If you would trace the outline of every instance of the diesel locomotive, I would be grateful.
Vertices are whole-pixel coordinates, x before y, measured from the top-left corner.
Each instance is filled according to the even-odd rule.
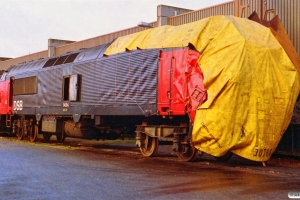
[[[112,140],[128,135],[135,136],[136,144],[144,156],[152,156],[156,154],[160,140],[166,140],[173,144],[172,148],[181,160],[192,161],[196,156],[199,150],[219,158],[233,153],[244,158],[256,161],[267,161],[276,148],[291,119],[299,90],[299,75],[292,54],[288,55],[286,49],[280,43],[277,28],[283,27],[275,17],[271,24],[275,25],[272,30],[253,21],[232,16],[215,16],[179,26],[163,26],[117,38],[111,43],[74,51],[59,56],[46,58],[18,64],[1,73],[0,88],[0,127],[2,132],[9,132],[21,139],[28,136],[31,141],[37,140],[38,134],[42,134],[45,141],[49,141],[51,136],[55,135],[58,142],[63,142],[66,137],[101,140]],[[288,40],[288,35],[279,35],[284,41]]]
[[[48,141],[52,135],[56,135],[57,141],[63,142],[66,137],[76,137],[74,138],[112,140],[128,135],[135,135],[137,145],[144,156],[153,156],[157,151],[160,138],[165,138],[173,143],[173,148],[181,160],[190,161],[194,159],[198,150],[193,147],[190,142],[192,126],[196,108],[206,100],[207,96],[205,87],[203,83],[203,75],[197,63],[200,55],[191,45],[179,48],[144,49],[128,50],[124,52],[109,56],[104,53],[110,44],[105,44],[96,47],[83,49],[56,57],[52,57],[19,64],[3,71],[0,84],[1,127],[2,131],[10,132],[21,139],[29,135],[30,141],[36,141],[39,133],[43,135],[43,140]]]

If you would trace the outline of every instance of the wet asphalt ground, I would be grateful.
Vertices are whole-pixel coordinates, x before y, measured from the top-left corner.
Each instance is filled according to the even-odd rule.
[[[220,162],[205,154],[199,157],[193,163],[180,162],[168,146],[161,146],[156,157],[150,158],[142,156],[133,142],[116,141],[112,142],[77,140],[67,138],[64,144],[54,142],[50,143],[37,142],[33,144],[27,141],[19,141],[13,138],[1,137],[0,142],[0,189],[1,199],[288,199],[288,192],[300,192],[300,169],[296,167],[287,167],[271,165],[264,167],[259,163],[249,161],[234,157],[228,162]]]

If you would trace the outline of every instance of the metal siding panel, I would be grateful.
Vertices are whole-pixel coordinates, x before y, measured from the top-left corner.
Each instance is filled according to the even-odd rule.
[[[113,105],[115,102],[115,97],[114,99],[115,92],[114,88],[115,84],[115,72],[116,58],[114,57],[111,58],[103,60],[101,73],[101,83],[99,83],[99,90],[100,88],[99,95],[99,100],[102,105],[108,104]]]
[[[72,73],[81,75],[81,83],[80,94],[81,92],[80,98],[80,102],[73,102],[77,105],[79,104],[92,105],[97,104],[98,100],[98,93],[99,89],[98,87],[99,83],[101,80],[101,72],[99,69],[100,66],[97,65],[98,62],[94,61],[92,62],[85,62],[78,64],[74,65],[74,67]]]
[[[68,76],[73,74],[73,65],[75,64],[71,63],[69,64],[65,64],[60,66],[61,69],[62,67],[62,75],[61,80],[63,76]],[[54,68],[55,70],[55,67]]]
[[[22,100],[23,104],[23,106],[22,110],[18,110],[17,113],[20,114],[28,114],[32,113],[32,109],[35,109],[37,107],[38,95],[36,94],[31,94],[29,95],[15,95],[14,97],[14,101],[18,101]]]
[[[58,67],[56,66],[54,67],[48,68],[39,72],[39,76],[38,79],[39,83],[38,88],[38,105],[42,107],[62,106],[62,77],[63,79],[62,71],[62,67]]]
[[[81,62],[85,61],[92,60],[99,58],[100,58],[104,55],[103,54],[107,48],[110,44],[111,43],[106,43],[108,44],[105,44],[91,48],[85,49],[84,48],[76,58],[74,61],[74,63],[77,62]]]
[[[11,77],[12,76],[16,76],[14,77],[20,76],[18,77],[23,76],[23,78],[25,74],[32,74],[32,72],[39,70],[45,64],[48,59],[39,59],[41,60],[37,60],[25,63],[19,64],[10,69],[9,74],[8,72],[7,78]]]
[[[93,104],[93,102],[97,102],[97,94],[92,90],[96,91],[97,89],[96,84],[97,82],[94,76],[98,71],[97,69],[96,71],[96,62],[94,61],[92,62],[85,62],[74,65],[73,73],[76,74],[80,74],[81,76],[81,95],[80,100],[81,98],[81,103],[84,102],[84,104]]]
[[[130,71],[131,63],[130,61],[131,55],[126,55],[122,56],[116,58],[115,75],[114,79],[115,85],[114,84],[115,90],[115,102],[118,104],[128,104],[126,103],[129,99],[128,98],[130,95],[128,91],[128,90],[130,87],[129,83],[130,77]]]
[[[222,4],[212,7],[210,7],[198,10],[191,12],[185,13],[177,16],[169,17],[168,20],[168,24],[171,25],[176,26],[188,23],[195,21],[201,20],[201,19],[216,15],[234,15],[234,2],[230,2]]]
[[[83,63],[77,64],[73,73],[77,73],[82,75],[82,85],[81,102],[72,102],[72,105],[110,106],[127,106],[150,105],[148,104],[156,105],[157,97],[157,69],[159,57],[159,50],[142,50],[144,51],[127,52],[87,63]]]
[[[299,40],[300,30],[300,1],[298,0],[267,0],[267,9],[275,9],[275,14],[278,15],[282,22],[299,56],[300,52]]]

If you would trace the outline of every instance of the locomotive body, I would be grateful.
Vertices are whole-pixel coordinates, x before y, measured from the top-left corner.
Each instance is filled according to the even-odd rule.
[[[144,155],[151,156],[156,153],[158,146],[158,139],[162,137],[169,138],[174,144],[174,148],[180,155],[182,159],[189,160],[195,157],[197,151],[190,146],[188,136],[195,110],[206,98],[205,88],[202,83],[203,77],[197,63],[200,54],[188,47],[178,48],[135,50],[108,56],[103,54],[109,43],[94,48],[81,50],[57,57],[39,60],[17,65],[11,69],[6,77],[8,84],[10,79],[14,87],[11,91],[14,99],[12,131],[21,139],[27,134],[33,142],[35,141],[39,132],[43,133],[44,140],[48,141],[52,134],[56,135],[58,141],[62,143],[66,136],[87,139],[116,139],[125,135],[136,133],[137,144]]]

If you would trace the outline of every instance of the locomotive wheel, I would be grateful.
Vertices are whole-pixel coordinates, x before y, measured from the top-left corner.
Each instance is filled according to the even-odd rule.
[[[181,161],[190,162],[194,160],[198,154],[198,149],[197,149],[194,147],[190,145],[186,146],[186,152],[176,152],[176,153],[178,157]]]
[[[145,147],[140,147],[140,150],[143,155],[146,156],[150,157],[155,155],[157,153],[159,144],[158,142],[158,138],[154,137],[153,137],[146,135],[145,143]]]
[[[16,136],[19,140],[23,140],[24,138],[24,136],[23,129],[19,127],[17,127],[16,132]]]
[[[215,159],[219,161],[227,161],[232,157],[233,153],[228,151],[225,155],[218,157],[215,156]]]
[[[64,133],[64,131],[61,132],[63,133],[57,133],[56,136],[57,142],[61,143],[64,142],[64,141],[66,137]]]
[[[37,140],[38,136],[38,126],[36,125],[32,125],[31,127],[30,125],[29,132],[29,138],[31,142],[35,142]]]
[[[56,136],[57,142],[62,143],[63,143],[66,137],[65,130],[64,131],[65,123],[67,122],[63,122],[63,125],[61,130],[63,131],[61,133],[57,133]]]
[[[48,142],[50,139],[52,135],[52,134],[44,132],[43,133],[43,138],[45,142]]]

